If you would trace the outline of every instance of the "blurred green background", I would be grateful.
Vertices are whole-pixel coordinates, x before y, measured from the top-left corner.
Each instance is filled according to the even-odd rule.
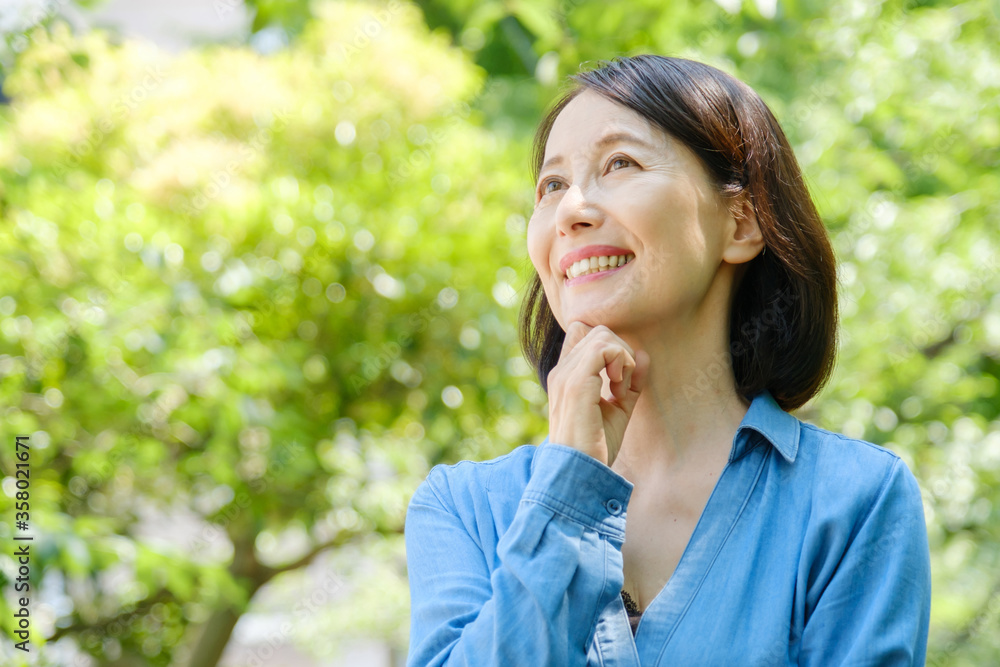
[[[0,107],[0,455],[2,465],[0,583],[0,663],[29,664],[14,644],[14,435],[31,437],[31,665],[335,665],[365,639],[382,665],[401,665],[407,650],[408,598],[402,528],[408,497],[435,463],[490,458],[545,437],[546,399],[518,348],[514,319],[530,273],[523,235],[533,204],[529,167],[530,138],[565,76],[617,55],[656,53],[704,60],[750,83],[773,109],[791,140],[838,253],[843,318],[838,366],[826,390],[796,413],[803,420],[886,446],[903,457],[921,483],[932,552],[934,592],[928,665],[1000,665],[1000,64],[1000,15],[996,1],[738,0],[691,2],[569,0],[328,2],[212,0],[215,17],[238,11],[248,18],[240,34],[171,50],[66,19],[101,3],[42,2],[40,11],[5,9],[0,57],[6,105]]]

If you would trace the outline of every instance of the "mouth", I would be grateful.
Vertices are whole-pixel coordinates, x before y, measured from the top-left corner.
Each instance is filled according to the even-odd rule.
[[[624,255],[596,256],[580,260],[570,265],[565,272],[565,280],[567,286],[595,280],[620,270],[632,262],[635,258],[635,254],[629,253]]]

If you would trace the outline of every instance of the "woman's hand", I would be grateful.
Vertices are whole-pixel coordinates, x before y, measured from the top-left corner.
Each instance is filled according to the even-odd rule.
[[[568,327],[558,363],[550,372],[547,379],[549,410],[550,442],[575,448],[610,466],[618,455],[627,425],[644,382],[649,363],[649,354],[641,350],[636,354],[631,347],[604,325],[593,327],[575,320]],[[601,371],[606,371],[611,397],[602,396],[604,382]]]

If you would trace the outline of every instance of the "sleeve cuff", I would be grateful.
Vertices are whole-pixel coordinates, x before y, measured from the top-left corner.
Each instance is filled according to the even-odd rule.
[[[634,485],[609,467],[590,456],[569,446],[550,443],[547,437],[538,447],[531,464],[531,476],[521,499],[538,503],[610,537],[624,541],[625,536],[626,510]]]

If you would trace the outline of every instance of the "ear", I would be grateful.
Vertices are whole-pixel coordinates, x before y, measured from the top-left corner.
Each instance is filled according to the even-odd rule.
[[[744,192],[730,202],[727,229],[726,247],[723,254],[723,261],[732,264],[742,264],[748,262],[761,253],[764,248],[764,240],[759,227],[755,210],[748,194]]]

